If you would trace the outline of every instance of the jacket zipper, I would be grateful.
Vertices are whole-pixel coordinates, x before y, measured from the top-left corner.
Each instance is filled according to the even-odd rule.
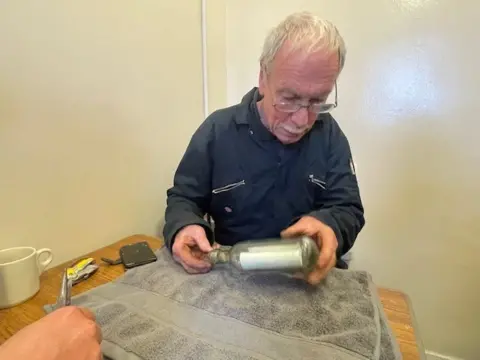
[[[242,181],[235,183],[230,184],[219,188],[213,189],[212,192],[213,194],[217,194],[223,192],[229,191],[235,188],[240,186],[245,185],[245,180],[242,180]]]
[[[323,181],[316,178],[315,178],[313,174],[309,175],[309,181],[325,190],[326,190],[326,182]]]

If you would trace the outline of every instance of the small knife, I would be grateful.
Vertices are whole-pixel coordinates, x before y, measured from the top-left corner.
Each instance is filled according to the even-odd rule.
[[[56,308],[59,308],[72,305],[71,304],[71,296],[72,282],[70,278],[69,280],[67,273],[67,269],[65,269],[63,276],[59,295],[57,299]]]

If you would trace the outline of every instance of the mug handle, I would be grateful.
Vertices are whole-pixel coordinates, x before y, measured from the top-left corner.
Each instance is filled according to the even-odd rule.
[[[37,261],[39,268],[41,274],[45,269],[51,262],[53,259],[53,254],[51,249],[46,248],[42,248],[42,249],[36,251],[37,257]],[[40,256],[44,253],[48,254],[47,258],[43,261],[40,261]]]

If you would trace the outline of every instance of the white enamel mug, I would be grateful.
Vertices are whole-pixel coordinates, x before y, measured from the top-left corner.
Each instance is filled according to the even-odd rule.
[[[40,276],[53,259],[52,250],[45,248],[38,250],[32,247],[14,247],[0,250],[0,309],[7,308],[20,304],[36,295],[40,288]],[[39,258],[45,253],[46,257],[42,262]]]

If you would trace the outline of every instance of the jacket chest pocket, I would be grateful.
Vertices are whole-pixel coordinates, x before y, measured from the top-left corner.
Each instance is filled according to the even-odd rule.
[[[326,177],[324,173],[307,172],[299,180],[301,184],[302,193],[297,195],[289,200],[294,204],[295,212],[295,216],[301,216],[319,208],[321,206],[323,198],[327,189]]]
[[[226,184],[219,187],[215,187],[212,191],[211,200],[211,214],[214,219],[214,221],[219,223],[231,221],[233,219],[238,218],[241,213],[245,210],[248,189],[249,185],[246,180],[243,179],[235,182],[229,182]]]
[[[307,177],[307,181],[308,195],[312,203],[312,207],[317,208],[321,205],[323,198],[327,190],[326,175],[322,172],[318,173],[309,173]]]
[[[318,191],[325,190],[326,190],[326,185],[325,176],[317,176],[313,174],[309,174],[308,177],[308,182],[315,186],[309,186],[311,187]],[[319,190],[315,187],[318,187],[322,190]]]

